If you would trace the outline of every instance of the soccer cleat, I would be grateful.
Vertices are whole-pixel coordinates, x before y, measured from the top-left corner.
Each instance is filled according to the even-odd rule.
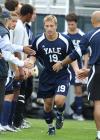
[[[48,134],[49,135],[53,135],[51,136],[55,135],[55,127],[51,127],[50,129],[49,127]]]
[[[26,123],[20,125],[22,126],[19,126],[23,129],[27,129],[31,127],[29,124],[24,124]]]
[[[23,120],[23,121],[21,125],[22,130],[23,129],[26,129],[31,127],[30,123],[24,119]]]
[[[64,119],[63,114],[58,114],[57,112],[56,123],[56,129],[61,129],[63,125]]]
[[[13,125],[11,126],[9,126],[18,132],[19,131],[21,131],[21,128],[20,127],[16,127]]]
[[[2,127],[7,131],[13,132],[17,132],[18,131],[14,129],[8,125]]]
[[[84,119],[82,115],[73,114],[72,117],[74,120],[83,121],[84,121]]]
[[[2,131],[6,131],[5,127],[4,129],[3,127],[0,123],[0,133]]]

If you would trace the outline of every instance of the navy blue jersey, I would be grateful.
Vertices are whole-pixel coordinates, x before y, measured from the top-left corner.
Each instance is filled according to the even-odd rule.
[[[44,66],[45,67],[40,76],[39,81],[39,86],[37,96],[39,98],[48,98],[52,97],[57,94],[62,94],[60,95],[66,96],[68,92],[68,89],[70,80],[70,76],[68,68],[68,65],[66,65],[63,69],[58,72],[54,72],[52,68],[53,65],[58,61],[62,61],[65,57],[71,53],[74,48],[73,44],[71,40],[67,35],[63,35],[59,33],[58,34],[58,38],[56,40],[52,41],[50,41],[46,38],[44,32],[43,34],[36,38],[32,46],[32,47],[36,52],[36,57],[41,61]]]
[[[84,32],[83,32],[79,29],[78,28],[78,32],[74,34],[71,34],[67,32],[64,32],[64,34],[68,34],[66,35],[70,36],[71,39],[73,43],[75,49],[76,47],[77,49],[77,45],[78,47],[81,39],[84,34]]]
[[[85,34],[82,38],[82,39],[79,44],[79,47],[75,50],[74,51],[71,55],[70,53],[70,57],[73,61],[74,60],[86,53],[88,47],[90,47],[91,51],[89,62],[89,65],[100,65],[100,27],[96,27],[98,28],[95,28],[89,32]]]
[[[53,65],[58,61],[62,61],[65,57],[71,53],[74,48],[72,42],[68,36],[67,35],[63,35],[59,33],[58,34],[58,38],[56,40],[52,41],[50,41],[46,38],[44,32],[43,34],[36,38],[32,45],[32,47],[36,52],[36,57],[41,61],[45,68],[46,69],[49,71],[53,71],[52,68]],[[65,70],[67,70],[65,69],[69,66],[65,66],[62,70],[62,71]]]
[[[79,28],[78,31],[78,32],[74,34],[71,34],[67,32],[64,32],[64,34],[67,34],[71,39],[73,43],[75,49],[77,49],[78,46],[79,48],[79,44],[81,39],[84,34]],[[79,58],[78,61],[79,68],[83,67],[82,66],[82,58]]]

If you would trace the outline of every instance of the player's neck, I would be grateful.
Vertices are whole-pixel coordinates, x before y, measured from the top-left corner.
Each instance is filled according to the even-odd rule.
[[[58,37],[58,32],[56,32],[52,35],[49,35],[45,34],[46,38],[50,41],[53,41],[57,39]]]
[[[68,33],[73,34],[79,33],[78,32],[79,29],[77,28],[74,30],[72,30],[68,29]]]

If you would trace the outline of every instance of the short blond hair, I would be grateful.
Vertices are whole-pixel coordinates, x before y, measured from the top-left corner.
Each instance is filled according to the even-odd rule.
[[[52,15],[48,15],[44,17],[44,25],[46,21],[53,21],[57,26],[57,20],[56,16]]]

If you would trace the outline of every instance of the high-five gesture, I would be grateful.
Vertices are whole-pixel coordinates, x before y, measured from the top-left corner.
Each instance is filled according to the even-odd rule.
[[[34,62],[29,58],[28,57],[25,61],[24,59],[24,67],[28,68],[32,68],[34,66]]]
[[[31,45],[28,45],[23,47],[23,52],[29,55],[33,55],[33,57],[36,53],[32,48],[31,50]]]

